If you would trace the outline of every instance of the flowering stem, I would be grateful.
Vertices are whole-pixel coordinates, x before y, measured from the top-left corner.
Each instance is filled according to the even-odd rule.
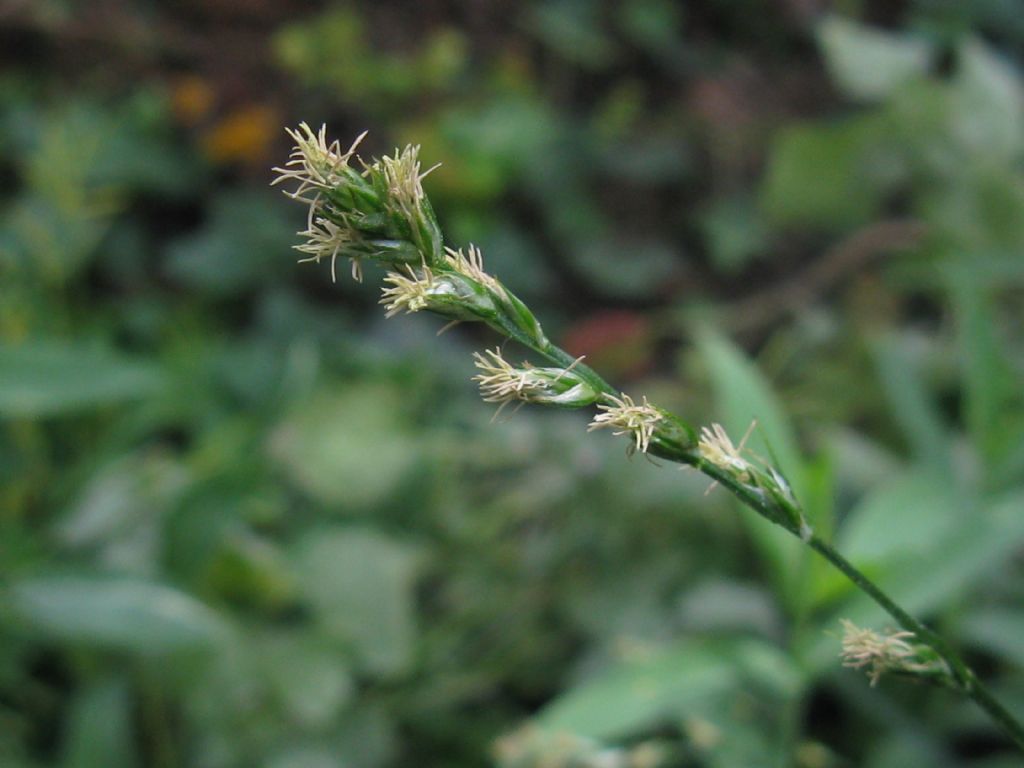
[[[693,467],[733,493],[747,507],[801,539],[826,559],[940,659],[942,680],[977,702],[1023,751],[1024,728],[991,694],[974,673],[938,635],[908,613],[811,529],[789,484],[778,468],[743,457],[744,438],[736,447],[719,424],[702,430],[700,437],[684,420],[643,400],[639,403],[613,387],[596,372],[549,341],[530,309],[484,268],[480,251],[472,246],[465,252],[444,247],[440,228],[422,188],[418,147],[409,147],[357,169],[351,165],[359,139],[345,152],[336,141],[328,144],[325,127],[317,133],[304,124],[290,134],[297,143],[288,163],[278,170],[278,180],[298,184],[289,196],[309,205],[305,242],[296,248],[312,261],[328,260],[333,270],[338,256],[351,260],[353,277],[361,280],[363,260],[375,261],[389,270],[382,298],[389,317],[401,312],[432,311],[452,321],[480,321],[546,359],[555,368],[515,367],[504,360],[499,349],[475,357],[484,399],[504,405],[513,400],[573,408],[596,406],[600,412],[591,423],[591,429],[609,427],[633,440],[629,448]],[[905,637],[890,638],[889,652],[911,653]]]

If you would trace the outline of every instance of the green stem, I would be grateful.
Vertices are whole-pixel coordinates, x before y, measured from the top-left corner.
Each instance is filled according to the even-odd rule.
[[[534,348],[537,352],[559,367],[566,368],[570,366],[596,390],[609,395],[618,394],[616,390],[594,370],[555,345],[545,339],[546,344]]]
[[[948,665],[957,687],[991,716],[1020,749],[1024,752],[1024,727],[994,697],[969,666],[933,631],[903,609],[828,543],[813,535],[807,544],[824,557],[896,620],[903,629],[913,633],[916,639],[932,648]]]
[[[538,338],[534,338],[523,332],[508,319],[499,317],[496,321],[498,329],[510,338],[539,354],[557,367],[566,368],[572,367],[594,390],[612,396],[617,395],[618,391],[593,369],[554,344],[541,332]]]

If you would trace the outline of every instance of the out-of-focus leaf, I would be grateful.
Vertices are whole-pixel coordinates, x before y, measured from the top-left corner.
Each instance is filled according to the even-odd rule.
[[[439,125],[429,129],[436,137],[435,157],[445,157],[444,164],[431,174],[430,185],[448,194],[454,194],[463,199],[488,199],[499,195],[511,180],[525,176],[530,183],[542,182],[545,162],[559,133],[559,117],[547,105],[523,98],[508,98],[470,107],[455,108],[443,115]],[[570,181],[562,174],[557,180],[562,182],[563,192]],[[410,134],[408,140],[419,143],[420,139]],[[532,176],[535,165],[537,177]]]
[[[961,498],[952,485],[948,476],[927,470],[902,472],[893,482],[880,487],[849,515],[849,522],[840,530],[839,545],[846,556],[864,563],[880,562],[932,550],[936,544],[951,534],[963,519]]]
[[[618,664],[569,690],[544,708],[534,722],[547,731],[568,731],[577,735],[600,739],[614,739],[684,717],[698,716],[712,706],[715,699],[737,693],[746,686],[755,687],[774,698],[784,699],[794,695],[800,686],[800,676],[786,656],[773,647],[756,641],[705,643],[690,640],[644,654],[636,659]]]
[[[106,566],[139,575],[152,575],[159,569],[159,548],[162,542],[162,522],[170,505],[187,483],[189,477],[183,467],[161,454],[130,455],[99,469],[53,530],[60,543],[79,554],[92,553]]]
[[[834,229],[851,227],[869,220],[900,167],[878,144],[880,125],[871,117],[831,124],[807,124],[787,127],[778,134],[771,149],[768,170],[760,189],[760,203],[769,218],[782,225],[808,225]]]
[[[679,618],[684,628],[695,632],[752,631],[767,636],[777,636],[781,631],[781,619],[767,589],[724,579],[712,579],[688,589],[679,604]]]
[[[56,534],[61,541],[70,547],[83,547],[109,541],[134,523],[151,515],[152,507],[165,505],[175,492],[181,489],[186,478],[183,468],[161,455],[137,456],[133,455],[104,467],[97,472],[56,528]]]
[[[107,648],[148,655],[208,647],[225,638],[227,629],[220,617],[201,602],[168,586],[125,578],[76,576],[45,576],[16,581],[7,591],[14,619],[33,633],[74,646]]]
[[[9,279],[12,274],[54,285],[64,284],[85,269],[97,251],[97,247],[111,227],[110,211],[102,210],[103,194],[73,185],[77,180],[70,177],[67,181],[71,199],[54,200],[42,194],[18,198],[0,220],[0,263]]]
[[[679,43],[679,35],[683,12],[683,7],[668,0],[628,0],[619,4],[619,20],[625,34],[639,45],[652,52],[663,53],[670,52],[674,45]]]
[[[951,766],[947,753],[936,744],[919,734],[901,732],[897,728],[892,733],[880,739],[876,743],[871,745],[867,758],[863,764],[865,768],[905,768],[910,765]]]
[[[335,752],[345,756],[345,768],[381,768],[395,763],[395,755],[401,740],[393,719],[384,707],[370,705],[357,708],[349,712],[336,732]]]
[[[17,345],[0,345],[0,417],[31,417],[50,416],[87,408],[107,405],[152,394],[161,388],[162,378],[159,368],[149,363],[127,358],[110,351],[71,345],[66,342],[37,340]]]
[[[126,110],[124,114],[113,117],[118,123],[108,140],[100,148],[93,173],[96,183],[108,184],[117,189],[130,189],[177,200],[184,199],[195,192],[197,183],[203,179],[203,165],[197,156],[170,141],[160,134],[166,131],[166,113],[156,121],[159,125],[149,130],[139,125],[137,116]]]
[[[356,9],[342,6],[330,8],[310,21],[288,24],[274,38],[275,53],[285,66],[307,82],[340,90],[356,100],[379,106],[407,95],[420,84],[419,73],[411,61],[397,54],[383,55],[370,46],[363,19]]]
[[[608,34],[602,28],[598,4],[590,0],[561,0],[556,2],[533,6],[530,26],[539,39],[560,55],[572,62],[587,68],[601,68],[611,63],[617,55],[616,47]]]
[[[654,295],[678,273],[680,265],[675,251],[668,244],[659,242],[618,242],[601,240],[590,242],[586,246],[573,249],[568,253],[584,279],[601,291],[617,298],[635,298]]]
[[[851,428],[835,428],[827,434],[828,449],[833,458],[839,478],[837,482],[845,486],[842,490],[851,490],[860,495],[884,482],[904,468],[898,457],[886,447]]]
[[[326,745],[299,744],[287,747],[267,760],[265,768],[345,768],[346,763],[333,747]]]
[[[385,675],[401,674],[411,661],[416,632],[412,589],[416,566],[416,554],[410,547],[369,529],[336,527],[312,531],[303,538],[296,553],[296,562],[303,591],[316,612],[318,620],[330,634],[351,644],[361,666],[369,672]]]
[[[645,186],[671,183],[684,176],[694,163],[686,145],[681,145],[676,135],[639,137],[630,134],[621,140],[605,148],[599,159],[606,174],[620,181],[626,181]]]
[[[73,701],[69,728],[63,750],[62,768],[131,768],[139,764],[133,729],[133,716],[134,704],[129,687],[121,681],[110,679],[95,684],[84,689]]]
[[[758,423],[746,444],[752,451],[777,465],[790,482],[798,499],[805,497],[806,485],[803,474],[803,464],[795,433],[781,404],[760,372],[730,340],[706,331],[698,339],[699,347],[708,367],[717,408],[721,421],[737,445],[754,420]],[[771,567],[785,594],[794,595],[805,555],[802,543],[786,531],[755,517],[754,513],[744,510],[742,519],[750,522],[748,528]]]
[[[463,73],[469,60],[469,46],[466,36],[462,30],[452,27],[440,28],[428,37],[413,66],[423,85],[430,88],[438,89],[450,86],[457,77]]]
[[[208,563],[205,575],[207,584],[220,596],[249,605],[282,606],[292,598],[295,591],[294,576],[285,557],[275,542],[264,537],[258,536],[241,526],[231,526],[214,557]]]
[[[908,82],[927,73],[933,53],[928,44],[905,35],[883,32],[837,16],[828,16],[819,26],[818,35],[830,73],[840,88],[850,97],[863,100],[872,100],[886,97]]]
[[[265,668],[277,695],[297,723],[306,728],[321,728],[327,726],[350,700],[355,691],[351,674],[340,658],[339,649],[300,636],[276,639],[264,652]]]
[[[921,377],[919,358],[910,338],[888,337],[875,344],[875,357],[879,375],[894,420],[901,428],[912,449],[913,454],[937,469],[942,470],[950,467],[948,432],[934,401]]]
[[[972,437],[982,456],[985,469],[998,467],[1024,439],[1024,378],[1015,374],[997,339],[997,323],[990,298],[970,279],[964,277],[954,282],[952,290],[959,318],[959,340],[962,376],[965,397],[964,416]]]
[[[702,216],[702,228],[710,250],[710,255],[717,269],[727,273],[736,272],[744,267],[765,248],[767,241],[767,233],[758,211],[750,202],[742,199],[731,198],[715,202]]]
[[[997,654],[1024,670],[1024,645],[1021,641],[1024,636],[1024,612],[997,608],[982,608],[969,611],[960,618],[961,632],[966,639],[984,652]]]
[[[917,470],[900,474],[868,495],[849,515],[837,538],[837,548],[850,560],[873,576],[880,576],[912,558],[926,559],[959,528],[963,521],[957,492],[944,474],[926,470]],[[838,571],[831,569],[815,581],[815,600],[824,602],[852,591],[854,586]]]
[[[954,85],[953,120],[953,132],[974,155],[996,162],[1011,162],[1019,158],[1024,147],[1024,92],[1019,73],[980,40],[974,39],[963,44],[958,53],[958,67]]]
[[[308,400],[276,431],[271,440],[271,454],[281,462],[297,484],[314,497],[326,503],[354,510],[372,509],[395,491],[398,485],[416,465],[420,457],[418,440],[402,421],[402,394],[382,382],[372,385],[360,385],[334,393],[323,393]]]
[[[975,285],[1001,287],[1009,281],[1019,282],[1024,271],[1024,261],[1017,250],[1024,239],[1024,177],[1005,173],[1002,168],[965,166],[962,159],[955,173],[955,182],[941,185],[922,198],[921,211],[930,227],[950,245],[950,252],[944,260],[945,271],[955,280],[964,279]]]
[[[306,82],[346,94],[347,98],[376,108],[401,107],[412,92],[448,87],[464,69],[467,59],[464,40],[460,32],[449,27],[428,25],[417,30],[415,51],[399,50],[390,46],[385,49],[373,44],[361,14],[357,9],[343,6],[330,8],[311,20],[287,25],[274,38],[274,52],[283,64]]]
[[[214,200],[210,221],[202,230],[173,244],[168,251],[167,269],[172,276],[190,286],[215,294],[230,294],[259,283],[290,268],[287,256],[294,241],[294,224],[278,201],[265,192],[248,191],[227,194]]]
[[[920,498],[913,501],[916,510],[893,504],[890,517],[875,511],[877,526],[892,526],[900,515],[918,519],[917,542],[913,530],[903,525],[904,541],[900,554],[892,550],[887,558],[874,565],[855,556],[848,558],[914,616],[926,615],[954,597],[964,595],[984,578],[1002,571],[1007,560],[1024,545],[1024,517],[1020,513],[1024,498],[1020,492],[1008,495],[984,506],[951,493],[949,500],[941,501],[938,496],[944,484],[940,481],[935,489],[921,492]],[[891,626],[893,620],[864,595],[848,587],[849,598],[834,610],[833,619],[848,618],[860,625],[878,627]],[[812,638],[813,649],[806,656],[809,662],[822,667],[834,663],[838,640],[822,635]],[[938,512],[955,518],[942,536],[931,536],[926,527],[928,515]],[[885,536],[874,530],[872,548]],[[933,505],[941,505],[942,510],[933,509]],[[891,501],[899,498],[895,491]]]

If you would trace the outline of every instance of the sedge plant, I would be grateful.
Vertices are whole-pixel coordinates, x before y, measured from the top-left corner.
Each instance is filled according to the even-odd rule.
[[[531,351],[542,364],[508,362],[499,346],[474,355],[481,396],[500,407],[525,404],[594,410],[589,430],[608,429],[628,440],[629,451],[692,467],[732,493],[746,507],[789,532],[827,560],[893,618],[901,630],[883,635],[845,621],[841,655],[844,665],[865,670],[873,685],[886,672],[932,680],[955,690],[975,701],[1023,752],[1024,726],[991,693],[974,671],[940,636],[905,610],[813,530],[784,474],[768,461],[752,456],[717,423],[698,429],[674,413],[617,390],[591,368],[550,341],[531,309],[485,269],[481,253],[475,246],[448,248],[422,183],[429,171],[422,170],[416,145],[366,163],[355,154],[362,135],[347,149],[327,138],[325,126],[315,133],[306,123],[288,132],[295,144],[288,163],[278,169],[274,183],[294,183],[286,194],[309,208],[302,243],[296,246],[307,262],[328,262],[334,278],[339,258],[349,260],[353,278],[361,281],[363,262],[375,262],[386,270],[381,300],[387,316],[429,311],[453,323],[480,322]]]

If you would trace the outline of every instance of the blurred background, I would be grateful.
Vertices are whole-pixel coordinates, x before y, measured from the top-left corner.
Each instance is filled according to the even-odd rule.
[[[1013,766],[1021,760],[974,706],[946,691],[886,677],[878,686],[839,664],[840,617],[882,630],[891,624],[818,560],[695,475],[624,456],[625,441],[585,431],[586,415],[523,409],[496,419],[474,390],[470,352],[496,342],[488,332],[412,315],[384,322],[376,270],[361,285],[295,259],[304,211],[267,185],[291,148],[283,127],[324,122],[344,146],[367,128],[366,155],[420,143],[425,166],[444,163],[424,182],[451,245],[479,244],[491,270],[532,306],[554,339],[636,397],[643,395],[699,424],[722,421],[737,438],[758,417],[752,449],[784,466],[818,531],[960,648],[1011,709],[1024,715],[1024,11],[1020,0],[593,0],[305,2],[287,0],[3,0],[0,7],[0,762],[6,768],[265,768],[787,766]]]

